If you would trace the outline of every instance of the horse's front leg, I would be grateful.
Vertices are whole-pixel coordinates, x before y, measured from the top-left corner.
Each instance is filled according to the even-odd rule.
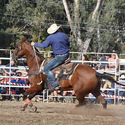
[[[24,97],[25,101],[21,107],[21,111],[25,111],[26,107],[28,106],[34,111],[38,110],[37,109],[37,107],[32,104],[31,99],[39,92],[44,88],[40,85],[35,84],[29,88],[25,93],[24,91]]]
[[[33,102],[32,104],[31,100],[36,94],[36,92],[32,93],[34,94],[29,94],[26,92],[25,91],[24,97],[26,98],[24,102],[21,107],[21,111],[25,111],[25,110],[27,107],[28,105],[35,113],[37,111],[37,107],[33,105]]]

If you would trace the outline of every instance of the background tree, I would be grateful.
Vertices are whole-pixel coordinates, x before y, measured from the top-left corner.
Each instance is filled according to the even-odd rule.
[[[62,26],[62,30],[69,35],[71,42],[71,50],[74,51],[87,52],[85,51],[104,52],[111,52],[115,48],[120,54],[122,51],[121,46],[124,45],[125,37],[125,28],[124,30],[125,24],[125,2],[122,0],[85,0],[48,0],[24,0],[26,1],[20,0],[1,0],[0,9],[0,38],[1,36],[0,43],[2,48],[8,48],[16,43],[20,38],[22,33],[26,33],[32,35],[32,40],[36,42],[42,42],[47,36],[46,30],[50,24],[55,23]],[[68,9],[69,17],[67,15],[66,9],[64,3],[65,1]],[[1,44],[4,41],[5,44]],[[70,17],[70,22],[69,20]]]

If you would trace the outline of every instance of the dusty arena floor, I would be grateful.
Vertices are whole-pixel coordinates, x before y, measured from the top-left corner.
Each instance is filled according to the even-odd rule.
[[[125,105],[108,105],[108,109],[106,110],[102,109],[102,107],[99,103],[98,105],[91,104],[72,110],[72,108],[74,105],[75,104],[63,103],[52,103],[34,102],[34,103],[38,108],[38,113],[32,113],[28,107],[25,112],[20,111],[20,106],[22,103],[23,102],[9,101],[0,101],[0,125],[125,125]]]

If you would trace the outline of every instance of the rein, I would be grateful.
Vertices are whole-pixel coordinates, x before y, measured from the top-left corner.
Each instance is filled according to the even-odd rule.
[[[36,54],[34,45],[33,47],[34,53],[37,64],[38,69],[38,71],[40,67],[39,66]]]
[[[34,45],[33,47],[35,58],[37,63],[38,71],[39,73],[39,70],[40,66],[39,66],[36,54]],[[42,80],[42,76],[40,76],[40,82],[36,84],[38,85],[41,85],[43,81]]]

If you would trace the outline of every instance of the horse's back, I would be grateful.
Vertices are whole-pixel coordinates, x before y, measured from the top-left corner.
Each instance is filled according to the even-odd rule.
[[[78,75],[80,78],[82,75],[82,78],[90,79],[92,77],[96,77],[96,71],[89,66],[90,65],[84,64],[79,64],[76,69],[75,71]]]

